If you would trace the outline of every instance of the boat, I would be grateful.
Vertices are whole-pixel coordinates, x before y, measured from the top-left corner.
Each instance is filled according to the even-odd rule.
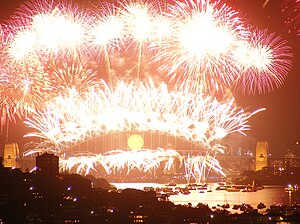
[[[262,185],[258,185],[256,186],[257,190],[263,190],[264,188],[264,186]]]
[[[194,186],[187,186],[187,189],[190,190],[195,190],[198,189]]]
[[[169,183],[164,186],[171,187],[175,187],[176,185],[176,183]]]
[[[240,211],[247,212],[249,212],[253,210],[253,207],[249,204],[243,203],[238,207],[240,207]]]
[[[226,186],[219,186],[214,190],[226,190]]]
[[[286,188],[285,186],[285,190],[284,188],[285,192],[291,192],[298,191],[299,190],[299,186],[296,184],[294,185],[288,184]]]
[[[227,203],[221,206],[221,207],[225,209],[230,208],[230,205]]]
[[[240,189],[230,186],[231,187],[227,187],[226,190],[228,192],[240,192]]]
[[[207,184],[202,184],[194,183],[190,183],[186,186],[189,187],[196,187],[207,186]]]
[[[242,192],[256,192],[258,190],[254,189],[246,189],[242,190]]]
[[[241,207],[239,205],[235,204],[234,204],[232,208],[233,210],[237,210]]]
[[[243,192],[257,192],[257,188],[253,186],[248,186],[243,190],[241,191]]]
[[[204,185],[196,188],[198,189],[196,190],[207,190],[208,187]]]
[[[173,189],[169,187],[165,187],[161,189],[164,193],[171,192],[173,192]]]
[[[257,206],[257,209],[262,209],[266,208],[266,205],[264,203],[260,202]]]
[[[185,195],[191,194],[190,193],[189,189],[185,188],[182,188],[180,192],[181,193]]]
[[[217,206],[222,208],[225,209],[231,208],[230,207],[230,205],[227,203],[222,205],[218,204]]]
[[[143,190],[147,192],[151,191],[155,191],[154,187],[144,187]]]

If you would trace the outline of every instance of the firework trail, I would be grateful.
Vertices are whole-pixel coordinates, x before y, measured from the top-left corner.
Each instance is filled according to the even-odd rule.
[[[161,28],[156,24],[154,22],[156,17],[160,17],[161,14],[159,10],[160,6],[157,2],[151,3],[131,2],[126,4],[122,4],[121,16],[125,22],[125,26],[126,32],[125,40],[128,44],[128,48],[136,49],[138,58],[137,61],[137,80],[139,80],[141,71],[142,57],[143,49],[145,44],[158,38],[162,37],[157,35],[160,33],[154,28]]]
[[[130,151],[118,150],[118,149],[109,151],[101,155],[81,155],[73,157],[63,158],[60,160],[61,166],[60,166],[63,171],[69,171],[75,168],[77,173],[83,173],[88,174],[90,170],[96,170],[96,167],[100,165],[104,168],[107,174],[118,173],[126,169],[127,169],[127,174],[136,169],[140,171],[145,173],[150,171],[155,172],[158,167],[161,166],[161,162],[166,162],[164,169],[165,171],[170,170],[170,165],[175,158],[181,159],[180,154],[174,150],[165,150],[160,148],[156,150],[150,149],[145,149]]]
[[[90,53],[90,56],[94,57],[99,60],[103,54],[105,62],[106,67],[110,82],[112,82],[111,71],[111,65],[110,53],[113,57],[113,53],[119,50],[121,50],[124,45],[125,33],[125,24],[121,17],[120,12],[117,7],[112,4],[102,4],[94,6],[96,9],[91,11],[91,24],[87,31],[87,53]]]
[[[187,91],[169,91],[167,85],[163,83],[156,87],[151,80],[147,83],[143,82],[133,82],[129,83],[123,82],[118,83],[114,89],[104,82],[102,88],[97,90],[93,88],[84,95],[74,90],[70,91],[66,96],[61,96],[48,103],[45,109],[35,112],[31,118],[27,118],[25,122],[28,127],[37,131],[27,134],[27,137],[37,137],[52,142],[51,148],[56,146],[56,154],[61,155],[65,154],[73,144],[74,145],[92,138],[110,133],[123,132],[134,130],[141,132],[149,131],[156,132],[165,133],[171,136],[179,137],[198,144],[211,153],[215,153],[219,147],[215,147],[215,143],[226,136],[231,133],[238,132],[244,135],[244,131],[249,130],[248,119],[259,111],[251,113],[247,112],[240,108],[236,107],[233,99],[223,103],[218,102],[216,99],[208,96],[204,97],[200,94]],[[100,163],[107,171],[112,169],[111,166],[124,169],[124,165],[129,166],[128,171],[132,170],[129,164],[139,164],[135,161],[131,162],[127,158],[137,159],[138,155],[142,155],[143,150],[137,155],[131,152],[129,156],[125,158],[123,154],[117,153],[122,159],[109,159],[111,165]],[[82,161],[79,159],[66,159],[64,162],[64,167],[74,167],[74,161]],[[204,166],[212,167],[208,164],[215,164],[217,173],[221,173],[216,163],[209,163],[205,160]],[[78,167],[79,171],[88,165],[83,165]],[[137,170],[145,170],[148,165]],[[41,151],[48,151],[44,147]],[[91,155],[89,160],[94,161]],[[199,176],[200,179],[203,180],[203,176]],[[156,100],[161,98],[161,102]],[[67,165],[68,161],[72,164]],[[36,148],[33,152],[37,152]]]
[[[204,156],[198,155],[200,156],[189,156],[184,160],[184,164],[186,172],[186,178],[188,183],[192,181],[191,180],[195,179],[197,183],[205,182],[207,175],[210,170],[211,167],[215,173],[220,174],[224,176],[226,176],[221,167],[218,161],[214,158],[210,156]]]
[[[162,161],[166,161],[166,169],[171,166],[176,155],[165,156],[167,152],[159,149],[150,152],[146,149],[134,152],[119,151],[115,149],[104,155],[80,155],[76,158],[64,157],[70,147],[99,135],[110,133],[131,131],[142,132],[159,132],[201,145],[206,151],[206,155],[186,158],[185,163],[187,179],[194,178],[200,181],[213,169],[218,174],[225,175],[214,157],[215,153],[223,151],[218,142],[227,135],[237,132],[242,134],[249,129],[248,119],[263,109],[252,112],[247,112],[236,105],[233,97],[219,101],[213,94],[232,90],[247,94],[265,93],[281,86],[291,68],[292,50],[283,39],[275,34],[250,28],[235,10],[220,1],[199,0],[179,1],[163,5],[158,2],[123,2],[117,5],[106,3],[100,3],[87,10],[71,3],[60,1],[40,1],[28,2],[19,8],[8,23],[1,27],[0,61],[0,99],[2,115],[1,120],[2,124],[17,117],[25,120],[25,124],[34,131],[25,136],[40,138],[44,141],[25,152],[26,155],[38,152],[50,151],[60,156],[63,169],[70,170],[77,166],[77,172],[88,173],[101,163],[107,173],[126,168],[130,171],[136,169],[146,172],[154,172]],[[159,75],[159,81],[155,82],[146,77]],[[121,156],[128,158],[123,161]]]
[[[211,148],[211,143],[218,139],[222,139],[230,133],[238,132],[243,134],[245,130],[249,130],[248,119],[257,112],[249,113],[235,106],[234,100],[232,99],[225,103],[220,103],[214,98],[208,96],[204,98],[201,94],[185,91],[169,91],[167,85],[163,83],[156,87],[151,80],[147,83],[141,82],[120,82],[113,89],[103,81],[103,88],[96,90],[94,87],[83,95],[72,88],[65,96],[61,95],[45,105],[45,108],[35,112],[33,117],[24,122],[31,128],[33,128],[39,132],[28,134],[28,135],[52,140],[56,145],[69,146],[83,139],[92,138],[91,132],[95,135],[101,135],[112,132],[119,131],[129,131],[133,129],[141,132],[146,131],[157,131],[178,137],[182,137],[190,141],[200,143],[206,148]]]
[[[300,36],[300,1],[298,0],[285,0],[280,4],[281,8],[282,16],[284,20],[284,23],[288,29],[289,33],[295,33],[299,38]]]

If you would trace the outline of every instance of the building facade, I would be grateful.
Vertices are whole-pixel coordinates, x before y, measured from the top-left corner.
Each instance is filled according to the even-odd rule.
[[[4,148],[3,159],[3,166],[5,167],[14,168],[18,168],[17,160],[19,157],[19,151],[18,144],[14,143],[10,143],[12,144],[5,144]]]
[[[59,157],[54,155],[54,154],[45,153],[36,157],[36,169],[38,174],[40,174],[50,176],[57,176],[59,173]]]
[[[255,162],[256,160],[256,166],[255,171],[262,170],[263,167],[267,167],[268,165],[268,142],[266,141],[258,141],[256,144],[256,157]]]

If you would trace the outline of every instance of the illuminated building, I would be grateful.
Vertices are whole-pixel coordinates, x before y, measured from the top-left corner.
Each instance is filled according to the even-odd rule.
[[[256,167],[255,171],[262,170],[263,167],[267,167],[268,165],[268,142],[266,141],[258,141],[256,145]]]
[[[8,167],[12,168],[19,167],[17,166],[17,162],[16,160],[19,156],[19,151],[18,144],[14,143],[10,143],[12,144],[5,144],[4,150],[4,154],[3,163],[4,167]]]
[[[148,216],[147,215],[142,213],[143,212],[135,212],[131,211],[129,217],[132,221],[132,223],[146,223],[147,221]]]

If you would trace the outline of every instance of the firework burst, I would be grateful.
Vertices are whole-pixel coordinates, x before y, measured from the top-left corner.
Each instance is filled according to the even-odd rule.
[[[226,136],[230,133],[238,132],[242,133],[249,129],[248,120],[254,113],[249,113],[236,107],[233,100],[223,103],[218,102],[215,98],[208,97],[204,97],[200,94],[186,91],[169,91],[167,85],[163,83],[156,87],[151,80],[148,83],[136,82],[127,83],[123,82],[118,83],[115,88],[111,88],[107,84],[103,83],[103,88],[98,90],[93,89],[83,95],[75,90],[70,91],[66,96],[61,96],[56,98],[43,109],[36,112],[33,117],[28,119],[25,123],[30,127],[38,131],[27,135],[47,139],[51,139],[54,144],[62,146],[66,148],[81,141],[97,136],[118,131],[118,132],[134,130],[139,132],[148,131],[158,131],[162,133],[166,133],[172,136],[185,138],[186,140],[202,144],[205,148],[209,149],[213,148],[213,142]]]
[[[34,1],[34,3],[28,2],[18,9],[13,17],[10,25],[12,29],[23,27],[21,30],[17,30],[16,35],[15,44],[25,53],[32,51],[41,56],[41,58],[52,56],[61,57],[69,53],[73,55],[76,54],[84,41],[86,34],[86,28],[89,20],[87,14],[77,6],[66,2],[52,1],[48,2],[40,1]],[[28,43],[24,44],[25,39],[33,40]]]
[[[88,48],[92,53],[97,55],[103,53],[106,55],[115,51],[120,50],[124,46],[125,32],[125,25],[124,20],[122,20],[120,11],[117,7],[112,4],[102,4],[96,6],[96,9],[91,12],[92,17],[91,24],[89,27],[88,34],[89,35],[88,39],[90,42],[90,47]]]
[[[250,94],[270,92],[275,88],[279,88],[282,84],[287,76],[292,66],[292,56],[291,49],[282,38],[274,33],[268,34],[266,30],[262,31],[256,30],[252,32],[251,39],[247,42],[241,42],[239,46],[234,53],[236,57],[236,62],[241,72],[240,76],[234,85],[234,88],[241,92]]]
[[[163,42],[163,48],[155,60],[164,60],[166,62],[159,68],[164,71],[168,71],[168,75],[172,76],[175,80],[177,75],[180,81],[192,83],[196,83],[197,87],[201,85],[205,90],[211,90],[212,88],[221,88],[221,85],[229,86],[233,81],[237,74],[233,69],[231,58],[229,57],[231,49],[234,47],[237,40],[243,40],[248,36],[249,32],[244,27],[242,20],[238,17],[238,13],[233,10],[229,7],[219,2],[212,3],[211,1],[188,1],[184,2],[178,2],[174,5],[170,6],[171,12],[169,16],[174,23],[172,24],[174,28],[173,34],[168,41]]]
[[[25,135],[45,140],[24,154],[48,151],[53,152],[61,157],[61,168],[68,170],[75,168],[81,173],[87,173],[101,165],[108,174],[125,168],[129,171],[135,169],[145,172],[154,172],[162,161],[167,162],[165,169],[169,169],[178,154],[164,149],[125,151],[114,149],[106,154],[77,155],[74,159],[68,152],[69,148],[98,136],[121,132],[157,132],[189,141],[199,145],[206,150],[206,154],[183,158],[188,178],[203,180],[212,168],[217,174],[225,175],[213,155],[223,151],[220,140],[230,134],[237,132],[242,134],[249,129],[248,119],[263,109],[252,112],[247,112],[235,104],[234,98],[218,101],[212,93],[219,93],[232,87],[240,92],[251,94],[267,92],[281,86],[291,67],[291,51],[286,42],[276,35],[261,31],[249,29],[236,11],[220,1],[198,0],[191,0],[162,5],[157,2],[122,2],[118,6],[110,4],[99,4],[86,11],[71,3],[60,1],[37,1],[29,2],[19,8],[5,28],[5,32],[1,31],[0,99],[3,115],[13,118],[14,116],[25,117],[25,124],[34,131]],[[167,82],[156,82],[145,78],[146,74],[161,74],[161,79],[166,78]],[[108,82],[104,81],[105,75],[109,76]],[[113,73],[118,73],[113,80]],[[107,71],[104,76],[102,70]]]

